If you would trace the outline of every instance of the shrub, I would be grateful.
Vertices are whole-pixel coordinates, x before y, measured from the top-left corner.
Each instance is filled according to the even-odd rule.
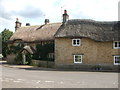
[[[39,59],[49,61],[54,61],[54,59],[48,57],[48,54],[54,52],[54,43],[48,43],[43,45],[41,44],[37,44],[36,47],[36,51],[33,55],[32,58],[37,60],[41,60]]]
[[[22,59],[22,54],[21,53],[17,53],[17,54],[14,61],[16,62],[14,63],[19,65],[23,64]]]
[[[15,54],[19,52],[24,46],[22,43],[20,43],[16,46],[12,45],[9,47],[9,54],[14,53]]]
[[[31,63],[32,58],[30,53],[27,53],[26,56],[26,64],[30,65]]]

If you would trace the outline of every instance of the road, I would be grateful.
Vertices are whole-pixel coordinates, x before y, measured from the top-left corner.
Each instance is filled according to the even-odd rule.
[[[3,75],[0,78],[0,82],[2,82],[2,88],[118,88],[118,73],[99,72],[92,72],[74,71],[59,71],[41,70],[36,70],[13,68],[7,67],[0,65],[0,68],[2,68],[2,75],[1,73],[0,76]]]

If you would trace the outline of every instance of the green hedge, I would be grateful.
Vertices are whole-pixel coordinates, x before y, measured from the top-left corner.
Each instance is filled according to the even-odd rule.
[[[9,47],[8,54],[14,53],[15,54],[19,52],[24,46],[24,44],[20,43],[16,46],[12,45]]]
[[[37,44],[36,47],[36,52],[34,53],[32,58],[37,60],[41,60],[54,61],[54,59],[50,58],[48,58],[48,54],[51,53],[55,52],[54,51],[54,43],[50,43],[46,44],[43,44],[45,45],[39,44]]]

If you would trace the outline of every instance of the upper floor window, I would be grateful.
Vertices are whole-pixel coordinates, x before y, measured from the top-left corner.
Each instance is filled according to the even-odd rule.
[[[80,46],[81,42],[80,39],[72,39],[72,46]]]
[[[114,41],[113,46],[116,50],[117,49],[119,48],[120,50],[120,41]]]
[[[119,55],[115,55],[117,56],[114,56],[114,65],[120,65],[120,56]]]

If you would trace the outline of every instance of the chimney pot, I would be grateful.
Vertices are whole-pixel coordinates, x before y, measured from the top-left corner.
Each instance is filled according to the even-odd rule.
[[[69,15],[67,14],[67,10],[64,10],[63,19],[63,24],[67,22],[69,18]]]
[[[30,23],[26,23],[26,26],[30,26]]]
[[[67,10],[64,10],[64,14],[67,14]]]
[[[48,24],[49,23],[49,19],[45,19],[45,24]]]
[[[22,23],[19,22],[17,17],[16,20],[15,25],[16,23],[15,27],[15,31],[19,28],[20,28]]]

